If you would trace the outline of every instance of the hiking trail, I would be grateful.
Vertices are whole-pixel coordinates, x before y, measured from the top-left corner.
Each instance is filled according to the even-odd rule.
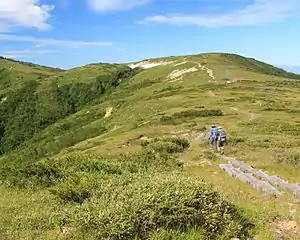
[[[107,109],[106,107],[106,112],[104,118],[107,118],[111,116],[113,109],[113,107],[108,107]]]
[[[189,61],[189,62],[197,64],[200,69],[206,72],[213,81],[215,81],[216,78],[215,78],[213,70],[205,66],[200,64],[199,62]]]
[[[241,181],[250,184],[254,188],[263,192],[268,195],[274,195],[280,197],[285,193],[281,190],[287,190],[292,192],[294,199],[298,202],[300,202],[300,185],[288,182],[282,179],[277,176],[273,176],[269,175],[262,170],[258,170],[247,164],[232,157],[226,156],[227,155],[215,154],[219,157],[229,162],[226,164],[220,164],[219,167],[220,168],[227,172],[230,176],[238,178]],[[194,140],[197,142],[202,142],[208,138],[208,134],[204,132],[199,134]]]
[[[193,67],[191,68],[180,70],[175,70],[171,72],[168,76],[168,79],[173,80],[173,82],[178,80],[182,80],[182,76],[187,73],[199,71],[198,70],[196,67]]]

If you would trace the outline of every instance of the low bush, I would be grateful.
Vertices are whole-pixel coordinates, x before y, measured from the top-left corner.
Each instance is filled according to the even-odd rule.
[[[152,140],[148,141],[148,140],[142,142],[141,144],[142,146],[153,150],[157,152],[174,153],[178,153],[182,152],[186,149],[189,148],[190,144],[188,140],[183,138],[173,137],[168,137],[166,138],[156,138]]]
[[[180,122],[179,120],[172,116],[162,116],[159,121],[161,124],[168,125],[175,125],[180,124]]]
[[[137,153],[96,156],[89,156],[81,157],[76,155],[62,158],[51,158],[31,164],[21,166],[11,165],[8,167],[2,167],[0,170],[0,180],[8,185],[12,187],[31,188],[43,188],[57,185],[79,174],[85,173],[96,174],[102,178],[106,176],[110,177],[115,176],[119,176],[123,174],[132,174],[155,170],[160,168],[167,169],[178,165],[175,158],[165,155],[158,156],[150,150],[145,150]],[[167,150],[171,152],[180,151],[187,147],[187,143],[183,140],[176,140],[170,141],[170,148],[159,147],[160,150]]]
[[[76,175],[69,178],[66,182],[54,187],[49,189],[50,192],[58,197],[65,202],[73,202],[81,204],[88,198],[91,197],[91,193],[94,188],[92,186],[94,182],[89,176],[85,176],[81,175]]]
[[[185,118],[202,117],[219,116],[223,116],[223,112],[220,110],[208,109],[210,110],[198,110],[192,109],[194,110],[189,110],[176,113],[175,112],[172,116],[176,118]]]
[[[282,163],[291,165],[295,167],[300,167],[300,150],[293,150],[290,149],[282,151],[281,152],[276,154],[275,159],[277,163]]]
[[[184,233],[196,228],[208,239],[216,239],[221,236],[225,239],[229,239],[233,237],[246,237],[250,235],[253,224],[249,222],[240,209],[228,202],[221,196],[209,185],[200,180],[195,180],[191,181],[188,177],[180,176],[174,174],[166,176],[154,174],[150,174],[139,177],[132,183],[124,188],[124,186],[119,186],[106,192],[102,192],[101,196],[93,197],[87,202],[83,204],[82,210],[76,217],[76,226],[81,229],[80,232],[88,232],[91,237],[98,239],[148,239],[154,236],[158,229],[165,232],[179,232]]]
[[[204,109],[200,110],[196,109],[193,109],[185,111],[175,113],[170,116],[162,116],[159,121],[161,124],[170,125],[175,125],[179,124],[183,122],[185,118],[207,117],[218,116],[222,116],[224,115],[222,111],[220,110],[208,110]],[[202,108],[202,106],[201,106],[197,108]]]
[[[218,158],[213,152],[209,150],[205,150],[205,151],[199,153],[193,160],[205,160],[216,161]]]
[[[228,139],[228,143],[233,144],[242,143],[246,141],[246,139],[245,138],[237,137],[231,137]]]

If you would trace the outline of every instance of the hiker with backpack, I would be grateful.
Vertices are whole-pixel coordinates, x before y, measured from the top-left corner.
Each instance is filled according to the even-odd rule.
[[[212,125],[210,130],[210,134],[209,138],[211,147],[214,149],[216,149],[216,134],[218,129],[217,129],[216,125]]]
[[[219,126],[217,129],[216,137],[217,145],[217,151],[221,153],[223,156],[224,152],[224,144],[228,143],[227,142],[227,136],[226,132],[222,129],[223,128]]]

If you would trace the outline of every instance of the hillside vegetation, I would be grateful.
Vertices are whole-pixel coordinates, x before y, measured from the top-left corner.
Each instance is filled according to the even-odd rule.
[[[60,69],[47,67],[29,63],[17,61],[15,60],[4,58],[0,56],[0,83],[1,87],[0,92],[0,97],[1,99],[6,97],[6,93],[14,90],[19,88],[23,86],[23,84],[30,80],[34,80],[43,78],[51,76],[63,71]]]
[[[300,207],[289,192],[280,197],[269,196],[226,174],[217,165],[226,162],[210,151],[206,133],[212,123],[222,125],[229,136],[229,145],[225,147],[226,154],[267,172],[294,183],[300,182],[299,113],[300,76],[255,60],[232,54],[211,53],[197,55],[151,59],[129,65],[121,64],[92,64],[64,71],[16,62],[17,68],[1,80],[10,82],[2,91],[4,99],[0,104],[0,194],[0,239],[221,239],[297,239],[300,220]],[[225,83],[237,77],[249,79],[239,83]],[[7,69],[12,60],[0,60],[3,68]],[[15,78],[19,73],[26,81]],[[35,72],[35,66],[44,74]]]

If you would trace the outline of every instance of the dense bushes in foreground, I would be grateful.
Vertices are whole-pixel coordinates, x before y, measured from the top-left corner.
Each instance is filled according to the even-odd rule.
[[[13,215],[5,215],[5,222],[16,222],[23,227],[18,230],[19,237],[22,233],[25,237],[42,236],[47,230],[62,229],[67,229],[69,239],[157,239],[175,236],[187,236],[192,233],[199,239],[215,239],[247,236],[251,233],[253,226],[238,207],[228,202],[214,190],[212,186],[197,178],[190,178],[181,170],[179,162],[173,153],[180,153],[189,147],[189,142],[185,139],[173,137],[152,140],[147,142],[141,142],[145,149],[136,153],[97,156],[71,155],[63,157],[46,159],[17,169],[11,168],[2,168],[0,172],[2,183],[6,183],[6,187],[14,187],[29,188],[36,193],[42,192],[49,197],[42,200],[43,207],[36,208],[35,211],[25,211],[18,214],[17,221]],[[17,230],[10,226],[0,226],[0,230],[6,228],[5,233],[10,236],[15,236]],[[56,205],[52,210],[50,218],[46,205]]]
[[[14,166],[2,167],[0,170],[0,179],[8,185],[12,187],[31,188],[42,188],[49,187],[77,179],[83,179],[82,176],[96,174],[98,178],[109,178],[114,176],[118,176],[126,174],[133,174],[142,173],[146,171],[155,170],[162,168],[165,170],[176,164],[176,160],[171,156],[158,156],[150,150],[143,151],[133,154],[108,155],[95,157],[85,157],[71,156],[64,158],[53,158],[42,160],[32,164],[21,166]]]
[[[232,237],[242,237],[247,236],[250,232],[252,225],[243,215],[239,209],[222,198],[211,186],[200,180],[192,180],[185,176],[180,174],[172,174],[164,175],[151,173],[136,178],[132,183],[126,184],[119,180],[110,183],[109,188],[104,184],[96,197],[96,195],[83,204],[79,213],[76,217],[74,223],[77,234],[82,232],[81,237],[90,237],[96,239],[150,239],[156,235],[158,229],[166,231],[177,231],[183,233],[190,231],[192,229],[199,229],[199,239],[215,239],[221,236],[228,240]]]

